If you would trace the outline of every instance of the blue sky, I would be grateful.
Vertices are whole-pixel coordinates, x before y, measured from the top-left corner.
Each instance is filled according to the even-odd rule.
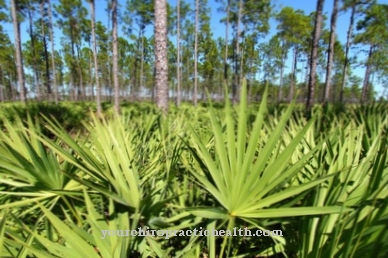
[[[276,10],[280,10],[283,6],[290,6],[296,9],[302,10],[307,14],[308,14],[316,10],[316,0],[275,0],[272,1],[275,5]],[[225,28],[224,24],[220,23],[220,19],[225,15],[217,12],[217,8],[221,5],[214,0],[209,0],[209,5],[211,9],[211,24],[214,36],[217,37],[225,37]],[[341,12],[338,18],[337,31],[337,36],[342,43],[346,42],[346,36],[349,23],[349,12]],[[107,7],[107,0],[96,0],[96,18],[106,25],[108,21],[108,16],[105,10]],[[333,3],[333,0],[325,0],[324,13],[328,18],[326,26],[329,26],[330,17]],[[27,23],[23,23],[21,28],[22,34],[22,40],[23,42],[29,39],[27,32]],[[276,33],[276,21],[272,19],[271,22],[271,30],[268,36],[263,41],[268,39]],[[11,24],[3,24],[4,28],[10,35],[11,40],[13,40],[13,29]],[[354,73],[363,78],[364,70],[363,66],[354,69]],[[56,29],[55,33],[56,39],[56,47],[60,46],[59,41],[59,36],[62,36],[60,30]],[[364,60],[364,55],[359,52],[352,52],[351,55],[357,55],[359,60]],[[126,0],[118,0],[121,8],[125,8],[125,4]],[[376,90],[380,95],[383,90],[381,86],[378,84]],[[147,35],[152,34],[152,28],[150,25],[147,29]],[[172,6],[176,6],[176,0],[168,0]],[[388,0],[379,0],[378,3],[388,4]],[[185,0],[190,3],[191,3],[194,9],[194,0]],[[52,4],[57,4],[60,0],[52,0]],[[89,6],[85,0],[85,7],[89,10]],[[288,67],[290,67],[291,60],[287,61]],[[123,36],[122,31],[119,31],[119,35]],[[288,71],[289,68],[285,68],[287,73]]]

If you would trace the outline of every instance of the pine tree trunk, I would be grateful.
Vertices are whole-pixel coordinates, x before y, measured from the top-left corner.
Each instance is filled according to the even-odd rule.
[[[93,51],[93,56],[95,75],[95,79],[96,95],[97,115],[100,117],[102,113],[101,106],[101,89],[99,79],[99,71],[97,55],[97,47],[95,29],[95,0],[90,0],[91,18],[92,39]],[[94,95],[94,93],[91,94]]]
[[[166,0],[155,0],[155,9],[154,7],[155,15],[154,33],[155,41],[155,80],[157,95],[157,105],[159,109],[161,109],[165,115],[168,111],[168,98],[169,94],[168,81],[168,61],[167,56],[168,52],[167,45],[167,5]]]
[[[77,64],[77,68],[79,81],[77,91],[77,95],[81,97],[81,100],[85,100],[85,91],[83,86],[84,84],[83,80],[83,76],[81,64],[81,59],[80,54],[81,50],[80,49],[80,45],[78,44],[76,44],[77,50],[77,61],[76,59]]]
[[[44,83],[47,90],[47,98],[50,102],[51,100],[51,87],[50,83],[49,64],[49,60],[47,47],[47,43],[45,30],[44,17],[45,17],[44,6],[45,1],[43,0],[41,0],[40,3],[41,26],[41,34],[43,42],[44,51],[45,67],[45,81]]]
[[[330,39],[328,51],[328,58],[326,72],[325,88],[324,93],[323,103],[326,104],[328,103],[330,97],[331,77],[332,66],[333,62],[334,52],[334,48],[336,37],[336,27],[338,12],[339,0],[334,0],[333,9],[331,17],[331,18]]]
[[[243,0],[240,0],[239,3],[238,19],[237,24],[236,39],[236,43],[235,64],[235,70],[233,86],[232,91],[233,105],[237,104],[239,101],[239,97],[240,77],[241,73],[240,75],[239,63],[241,60],[240,55],[240,42],[239,42],[241,35],[240,25],[242,16],[243,6]]]
[[[0,87],[0,102],[4,102],[4,95],[3,88],[5,87],[4,78],[4,73],[2,68],[0,65],[0,76],[1,80]]]
[[[181,90],[180,65],[180,0],[177,0],[177,65],[176,69],[177,73],[177,92],[176,105],[179,107],[181,103]]]
[[[365,73],[362,90],[361,100],[361,104],[365,104],[368,100],[368,91],[371,72],[371,59],[373,54],[374,48],[373,44],[372,46],[371,44],[369,51],[368,56]]]
[[[296,77],[297,63],[297,59],[298,53],[297,46],[295,46],[293,52],[293,59],[292,70],[291,77],[292,75],[291,81],[289,94],[288,98],[288,102],[291,103],[294,98],[294,95],[296,83]]]
[[[30,7],[27,11],[29,23],[30,44],[31,46],[33,63],[32,65],[33,69],[34,79],[35,88],[36,98],[39,102],[41,99],[40,86],[40,82],[38,73],[37,64],[36,52],[35,45],[35,39],[33,26],[32,13],[31,14],[32,10]]]
[[[113,45],[113,71],[114,93],[114,107],[116,114],[120,114],[120,91],[119,87],[118,70],[118,34],[117,13],[117,0],[112,0],[112,25],[113,33],[112,37]]]
[[[316,75],[317,57],[318,53],[319,41],[320,36],[323,17],[322,11],[323,13],[324,0],[318,0],[317,3],[316,15],[315,20],[312,46],[310,60],[310,69],[308,89],[307,95],[306,106],[306,117],[309,119],[311,116],[312,109],[314,102],[314,95],[316,80]]]
[[[278,98],[278,102],[281,103],[282,101],[283,96],[282,95],[283,85],[284,69],[286,57],[285,53],[283,52],[284,50],[282,49],[282,57],[280,71],[279,87]],[[282,48],[284,47],[284,43],[283,42],[283,46]]]
[[[356,10],[356,5],[354,5],[353,4],[350,18],[350,22],[347,34],[347,39],[345,51],[345,59],[342,73],[342,77],[340,93],[339,102],[342,103],[343,103],[343,98],[345,86],[347,78],[347,72],[349,61],[349,52],[351,45],[351,41],[353,30],[354,23]]]
[[[26,103],[26,90],[25,85],[24,72],[22,54],[21,40],[20,31],[20,24],[17,18],[17,11],[16,0],[11,0],[11,8],[13,24],[15,41],[16,66],[17,68],[17,76],[19,88],[19,98],[22,103]]]
[[[141,50],[140,67],[139,90],[136,95],[136,99],[138,98],[143,88],[143,83],[144,65],[144,31],[142,31],[141,36]]]
[[[224,82],[226,86],[228,83],[228,45],[229,26],[229,16],[230,4],[230,0],[228,0],[227,5],[226,13],[227,17],[226,16],[225,34],[225,45],[224,62]]]
[[[48,6],[48,12],[50,21],[49,32],[50,39],[51,43],[51,59],[52,65],[51,63],[52,75],[52,79],[54,90],[54,98],[55,104],[58,104],[58,87],[56,77],[56,67],[55,60],[54,43],[53,26],[52,15],[51,0],[47,0]]]
[[[197,103],[198,85],[198,73],[197,69],[198,61],[198,30],[199,10],[199,0],[196,0],[195,21],[195,34],[194,53],[194,87],[193,98],[194,104],[196,107]]]

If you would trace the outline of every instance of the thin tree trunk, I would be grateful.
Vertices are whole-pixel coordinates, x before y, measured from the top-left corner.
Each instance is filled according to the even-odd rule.
[[[0,89],[0,102],[4,102],[4,95],[3,88],[5,87],[4,72],[1,66],[0,67],[0,76],[1,80]]]
[[[81,98],[81,100],[85,100],[84,88],[83,85],[84,85],[83,81],[83,77],[81,64],[80,49],[80,45],[78,44],[76,44],[77,50],[77,67],[79,78],[79,82],[77,90],[77,96],[78,94]]]
[[[155,47],[155,75],[157,95],[157,105],[159,109],[161,109],[164,114],[167,114],[168,110],[168,99],[169,95],[168,78],[168,61],[167,56],[168,52],[167,45],[167,5],[166,0],[155,0],[155,23],[154,27]]]
[[[72,29],[70,33],[71,51],[71,56],[72,54],[71,62],[71,66],[70,71],[71,75],[70,84],[71,89],[70,90],[72,93],[72,99],[73,101],[77,101],[78,100],[77,91],[75,85],[75,80],[77,71],[75,65],[76,67],[75,61],[76,63],[75,56],[75,47],[73,31]]]
[[[345,51],[345,59],[342,74],[341,86],[339,100],[340,103],[343,103],[343,98],[345,86],[347,78],[347,73],[349,62],[349,52],[351,45],[351,41],[353,30],[354,23],[356,10],[356,5],[354,5],[353,4],[350,18],[350,22],[347,34],[347,39]]]
[[[324,0],[318,0],[317,3],[317,7],[314,28],[313,40],[311,52],[309,81],[307,97],[306,104],[306,115],[308,119],[311,117],[311,113],[314,102],[314,93],[316,81],[316,75],[317,57],[318,53],[319,41],[320,36],[323,17],[322,12],[323,12]]]
[[[373,54],[374,48],[374,47],[375,46],[371,45],[369,50],[367,62],[366,66],[365,73],[362,90],[361,100],[361,104],[364,104],[368,101],[367,97],[368,99],[369,84],[371,72],[371,59]]]
[[[288,99],[289,103],[291,103],[294,98],[294,95],[296,83],[296,77],[297,63],[297,59],[298,53],[297,46],[295,46],[293,52],[293,59],[292,70],[291,77],[292,75],[291,81],[289,94]]]
[[[89,72],[90,76],[88,76],[88,82],[87,84],[89,89],[88,93],[89,92],[88,100],[91,101],[96,101],[94,92],[95,88],[93,80],[93,75],[92,77],[94,64],[93,55],[94,51],[88,51],[89,57]],[[89,42],[89,46],[91,50],[92,49],[91,42]]]
[[[24,74],[23,62],[22,53],[21,41],[20,28],[20,24],[17,18],[17,11],[16,0],[11,0],[11,8],[13,24],[15,41],[16,66],[17,68],[17,76],[19,88],[20,100],[22,103],[26,103],[26,92]]]
[[[156,66],[154,65],[153,69],[153,73],[154,83],[152,83],[151,94],[151,102],[153,102],[154,104],[155,100],[155,86],[156,78],[155,80],[156,76]]]
[[[103,93],[103,97],[105,93],[105,101],[107,98],[106,96],[107,90],[108,89],[109,96],[108,97],[109,101],[112,101],[111,91],[112,89],[112,74],[111,65],[112,61],[111,60],[111,56],[109,52],[110,50],[108,47],[108,62],[107,66],[108,78],[108,88],[105,84],[103,88],[104,89]],[[110,30],[112,17],[111,16],[111,3],[110,5],[108,1],[108,9],[107,13],[108,17],[107,22],[107,29],[109,33]],[[110,39],[111,35],[112,34],[108,33],[108,38]]]
[[[99,71],[97,55],[97,47],[95,29],[95,0],[90,0],[91,18],[92,39],[93,51],[93,55],[95,74],[95,79],[96,95],[97,115],[100,117],[102,113],[101,106],[101,89],[99,79]]]
[[[45,69],[45,84],[47,91],[47,96],[49,101],[51,101],[51,87],[50,83],[49,64],[49,60],[48,62],[49,56],[48,58],[47,43],[45,29],[44,17],[45,17],[44,7],[45,1],[43,0],[41,0],[40,3],[41,26],[41,34],[43,42],[44,49]]]
[[[113,39],[113,71],[114,93],[114,107],[116,114],[120,114],[120,91],[119,87],[118,70],[118,34],[117,13],[117,0],[112,0],[112,5],[111,7],[112,13]]]
[[[181,103],[181,96],[180,71],[180,0],[177,0],[177,69],[177,92],[176,105],[179,107]]]
[[[307,53],[307,58],[305,66],[305,75],[304,80],[305,84],[306,98],[307,98],[308,87],[309,81],[309,69],[310,57]]]
[[[193,98],[194,104],[195,106],[197,105],[197,101],[198,83],[198,73],[197,69],[198,57],[198,30],[199,10],[199,0],[196,0],[195,5],[196,3],[195,18],[195,34],[194,53],[194,87]]]
[[[52,65],[51,63],[52,69],[52,78],[54,89],[54,98],[55,104],[58,104],[58,87],[56,77],[56,71],[54,43],[53,26],[52,15],[51,0],[47,0],[48,6],[48,11],[50,23],[49,28],[49,33],[51,44],[51,59]]]
[[[281,59],[282,57],[280,71],[279,90],[278,95],[278,100],[279,104],[281,102],[283,97],[282,95],[283,81],[284,73],[285,61],[287,57],[287,50],[284,50],[285,46],[285,44],[283,40],[282,47],[282,52]]]
[[[230,4],[230,0],[228,0],[227,5],[226,13],[227,17],[226,16],[225,34],[225,45],[224,62],[224,82],[226,86],[228,82],[228,44],[229,24],[229,16]]]
[[[241,86],[242,80],[245,76],[244,69],[243,70],[244,60],[244,56],[245,52],[243,47],[239,52],[240,53],[239,66],[239,83],[239,87]],[[245,36],[242,40],[241,44],[244,46],[245,44]],[[242,30],[244,30],[244,25],[241,26],[243,26]],[[239,94],[238,95],[239,97]]]
[[[238,103],[239,101],[239,97],[238,95],[240,83],[240,73],[239,69],[240,53],[240,42],[239,42],[241,35],[240,26],[243,8],[243,0],[239,0],[239,8],[237,25],[236,38],[236,43],[235,64],[234,78],[232,92],[233,103],[234,105]]]
[[[34,78],[34,83],[36,88],[35,91],[36,95],[36,99],[39,101],[41,100],[40,87],[40,82],[38,74],[37,63],[36,52],[35,45],[35,41],[33,25],[32,14],[32,9],[30,8],[28,8],[27,13],[28,14],[29,26],[30,42],[32,53],[33,65],[32,63]]]
[[[328,103],[330,95],[331,79],[331,74],[333,61],[334,53],[334,48],[336,37],[336,27],[338,12],[339,0],[334,0],[332,13],[331,18],[330,39],[328,51],[328,58],[326,70],[326,78],[325,83],[324,94],[323,103],[326,104]]]
[[[138,98],[143,88],[143,83],[144,65],[144,33],[142,30],[141,37],[141,48],[140,69],[140,75],[139,82],[140,82],[139,86],[139,90],[136,95],[136,99]]]

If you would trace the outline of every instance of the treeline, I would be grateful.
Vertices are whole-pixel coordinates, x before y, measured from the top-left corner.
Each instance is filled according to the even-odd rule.
[[[375,99],[374,84],[386,84],[388,76],[387,42],[388,36],[388,7],[373,0],[334,0],[331,17],[325,17],[322,11],[324,0],[318,0],[316,13],[308,13],[288,7],[277,10],[271,0],[217,0],[211,3],[206,0],[174,0],[167,3],[168,42],[167,46],[169,96],[179,105],[183,101],[197,102],[205,97],[207,89],[215,100],[224,98],[224,84],[229,87],[233,102],[238,102],[239,90],[242,80],[246,79],[252,100],[259,99],[265,86],[269,86],[271,100],[275,102],[287,102],[298,96],[299,101],[306,101],[307,105],[319,102],[364,103]],[[0,1],[0,101],[9,101],[33,99],[53,101],[68,100],[77,101],[110,99],[114,96],[132,101],[156,98],[155,81],[155,38],[149,34],[154,24],[155,13],[153,0],[108,1],[106,5],[107,23],[103,23],[95,13],[95,0],[61,0],[53,4],[48,0],[12,0],[10,4]],[[336,36],[337,17],[344,12],[350,13],[347,42],[340,42]],[[218,11],[225,17],[221,20],[225,25],[225,36],[216,38],[210,24],[211,16]],[[276,19],[277,33],[266,42],[265,37],[270,32],[270,18]],[[2,25],[13,22],[15,39],[10,39]],[[26,24],[28,40],[21,44],[21,24]],[[365,74],[362,79],[352,72],[354,67],[365,67]],[[114,27],[119,28],[121,37],[114,39]],[[355,58],[363,51],[367,59]],[[292,66],[287,68],[287,60],[292,60]],[[115,80],[118,85],[114,91]],[[117,53],[113,50],[116,43]]]

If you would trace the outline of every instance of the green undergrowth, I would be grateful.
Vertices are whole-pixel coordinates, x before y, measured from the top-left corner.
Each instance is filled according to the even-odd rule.
[[[365,106],[349,106],[339,111],[334,105],[325,109],[316,105],[311,121],[306,120],[302,106],[295,104],[277,106],[268,104],[265,94],[261,103],[248,105],[244,87],[240,104],[234,107],[227,101],[223,104],[202,104],[197,107],[184,103],[179,109],[171,105],[168,116],[161,115],[152,103],[122,103],[122,116],[114,117],[111,103],[104,103],[104,118],[96,118],[94,103],[31,103],[26,107],[16,104],[2,104],[0,116],[2,120],[0,135],[0,257],[212,257],[355,257],[386,257],[388,248],[388,144],[387,140],[388,110],[384,104]],[[177,230],[246,228],[252,230],[282,230],[283,236],[263,237],[216,237],[212,236],[158,237],[102,237],[101,230],[137,229],[146,226],[152,229]]]

